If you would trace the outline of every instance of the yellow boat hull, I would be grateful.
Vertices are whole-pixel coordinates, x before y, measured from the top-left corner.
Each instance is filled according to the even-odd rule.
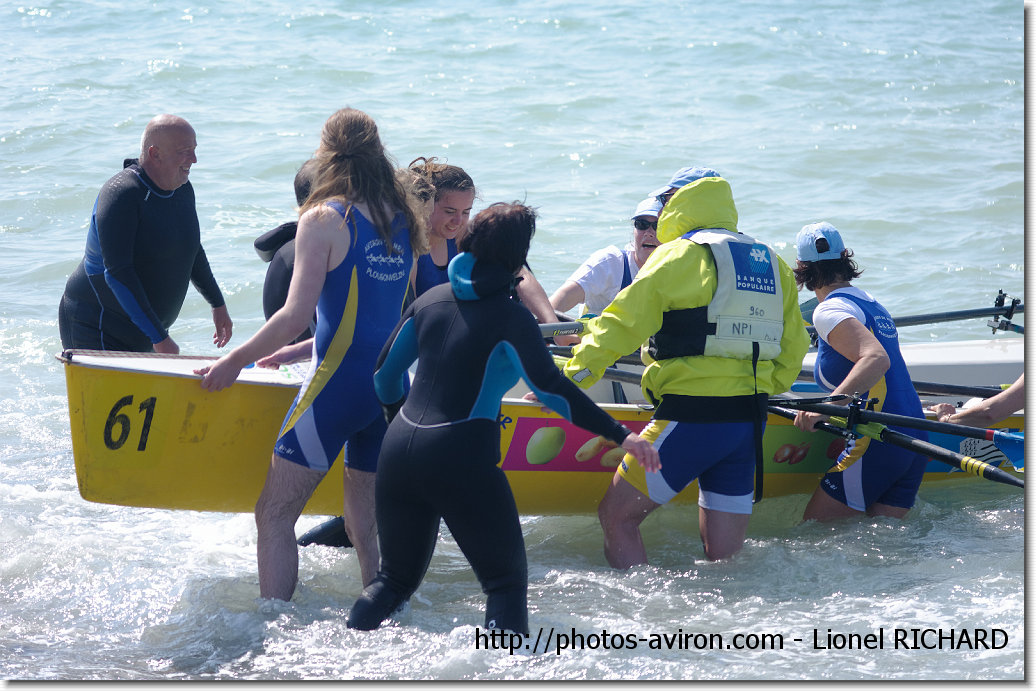
[[[79,490],[85,500],[118,505],[216,512],[251,512],[264,483],[272,449],[283,418],[302,382],[300,372],[285,367],[278,371],[245,370],[236,384],[216,394],[204,391],[192,371],[213,359],[68,352],[62,356],[65,369],[74,457]],[[570,514],[594,512],[619,462],[604,449],[579,452],[595,436],[533,403],[506,398],[501,409],[501,462],[522,514]],[[784,418],[769,417],[764,442],[764,497],[811,493],[840,450],[840,441],[828,435],[802,433]],[[342,512],[342,465],[340,456],[305,508],[308,514],[336,515]],[[649,421],[651,412],[635,405],[602,404],[613,416],[637,432]],[[932,461],[925,482],[961,476],[959,471]],[[675,497],[678,504],[698,501],[695,483]],[[1003,426],[1021,430],[1024,421],[1019,418],[1007,420]]]

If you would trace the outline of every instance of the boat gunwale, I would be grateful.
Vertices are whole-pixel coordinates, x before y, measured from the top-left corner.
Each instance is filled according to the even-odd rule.
[[[214,362],[221,356],[169,354],[138,352],[92,350],[88,349],[66,349],[54,357],[68,367],[73,366],[87,369],[102,370],[138,375],[155,375],[155,372],[132,366],[111,364],[95,361],[76,360],[74,356],[87,356],[93,358],[114,358],[152,359],[156,360],[169,359]],[[272,378],[252,381],[238,379],[233,383],[244,385],[285,387],[298,389],[302,383],[301,377],[296,381],[278,381]],[[175,372],[160,372],[162,376],[201,381],[201,376],[193,373]],[[276,371],[270,370],[271,375]]]

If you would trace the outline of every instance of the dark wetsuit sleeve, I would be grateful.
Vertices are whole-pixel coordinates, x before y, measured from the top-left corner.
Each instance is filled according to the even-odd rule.
[[[206,253],[200,245],[191,272],[191,281],[195,287],[212,308],[222,307],[225,303],[224,299],[210,267]]]
[[[418,345],[414,320],[414,311],[412,305],[406,310],[382,349],[375,368],[374,377],[375,392],[382,404],[392,404],[401,400],[406,392],[406,381],[408,369],[418,356]]]
[[[104,279],[119,303],[136,326],[155,344],[168,338],[168,333],[150,303],[134,266],[134,252],[139,230],[138,205],[134,193],[113,194],[118,190],[110,184],[98,197],[96,213],[97,236],[104,265]]]
[[[508,354],[517,362],[513,363],[540,401],[576,425],[621,444],[631,431],[599,407],[581,390],[564,376],[545,347],[542,338],[530,313],[523,309],[525,319],[517,320],[509,338],[513,351]]]

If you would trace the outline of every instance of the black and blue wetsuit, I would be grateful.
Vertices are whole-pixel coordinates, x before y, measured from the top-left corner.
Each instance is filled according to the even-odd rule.
[[[548,352],[530,311],[510,297],[515,277],[498,265],[476,263],[472,254],[462,253],[449,264],[450,284],[430,288],[408,308],[381,353],[374,379],[379,400],[403,405],[388,427],[379,458],[375,496],[382,565],[376,578],[350,610],[349,627],[372,630],[409,598],[423,579],[435,546],[440,518],[445,521],[487,594],[485,627],[528,633],[526,553],[517,511],[507,479],[500,467],[500,429],[498,421],[501,398],[522,377],[543,403],[580,426],[621,444],[630,431],[601,410],[559,371]],[[417,359],[418,364],[409,395],[403,401],[408,368]]]
[[[89,228],[84,258],[68,279],[59,308],[59,328],[63,347],[131,351],[152,351],[154,344],[167,339],[169,328],[179,315],[190,282],[213,308],[224,306],[224,299],[214,278],[200,240],[200,228],[196,210],[194,190],[189,182],[173,191],[162,190],[152,181],[134,159],[127,159],[122,170],[107,182],[97,197]]]

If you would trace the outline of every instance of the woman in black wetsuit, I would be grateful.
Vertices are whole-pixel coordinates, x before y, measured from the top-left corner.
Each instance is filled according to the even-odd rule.
[[[468,559],[487,596],[485,627],[528,634],[526,555],[517,510],[505,473],[500,468],[500,429],[497,421],[502,395],[522,377],[542,402],[574,423],[624,446],[649,472],[660,468],[656,449],[606,414],[560,373],[544,345],[534,318],[519,302],[510,299],[535,229],[535,212],[522,204],[494,204],[476,215],[449,268],[450,282],[428,290],[407,309],[381,354],[374,377],[376,391],[391,421],[379,457],[375,494],[381,561],[379,573],[353,606],[348,619],[349,628],[372,630],[404,603],[418,587],[430,563],[442,518]],[[408,367],[417,359],[418,365],[409,395],[404,395]]]

